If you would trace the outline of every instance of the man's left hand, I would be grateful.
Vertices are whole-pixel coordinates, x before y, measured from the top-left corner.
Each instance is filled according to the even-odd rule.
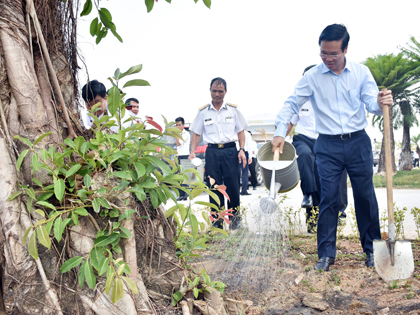
[[[247,161],[245,153],[243,150],[239,150],[238,156],[239,162],[243,164],[243,168],[245,168],[247,164]]]
[[[252,158],[249,158],[248,160],[248,164],[252,164]]]
[[[379,106],[383,109],[383,106],[392,106],[393,104],[393,99],[392,92],[391,90],[387,90],[385,91],[381,91],[378,93],[377,100]]]

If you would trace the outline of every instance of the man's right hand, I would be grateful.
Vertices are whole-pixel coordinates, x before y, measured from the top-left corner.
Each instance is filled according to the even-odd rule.
[[[284,153],[283,152],[283,148],[285,140],[283,137],[279,136],[275,137],[274,137],[272,141],[272,150],[273,154],[275,150],[278,146],[279,148],[280,154]]]
[[[188,158],[188,160],[191,160],[196,157],[195,153],[194,152],[190,154]]]

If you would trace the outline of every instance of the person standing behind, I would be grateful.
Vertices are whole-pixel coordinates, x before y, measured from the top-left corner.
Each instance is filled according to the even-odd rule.
[[[133,121],[135,123],[143,123],[143,121],[139,118],[138,113],[139,115],[139,101],[135,98],[130,98],[125,101],[126,107],[127,110],[130,115],[135,117]]]
[[[364,129],[368,124],[365,111],[382,116],[382,109],[388,110],[388,106],[392,106],[393,98],[390,90],[380,92],[371,73],[367,67],[358,63],[347,61],[346,56],[350,37],[344,25],[333,24],[326,27],[319,36],[320,56],[323,62],[306,72],[302,79],[296,84],[294,93],[289,97],[276,117],[276,130],[272,143],[273,153],[278,146],[282,154],[288,124],[293,115],[298,113],[304,104],[310,99],[315,113],[316,129],[319,135],[314,147],[321,188],[321,197],[317,232],[318,252],[319,259],[314,268],[328,271],[330,266],[335,263],[338,208],[338,191],[343,169],[347,170],[352,184],[357,222],[362,246],[367,256],[366,265],[374,268],[373,239],[381,239],[378,205],[373,184],[373,161],[371,141]]]
[[[233,209],[233,217],[229,228],[233,230],[240,228],[240,218],[237,211],[240,204],[239,187],[239,176],[238,159],[244,166],[247,162],[244,149],[245,141],[244,129],[248,128],[248,124],[236,105],[224,102],[224,98],[227,92],[227,85],[224,79],[218,77],[211,80],[210,89],[212,101],[204,106],[200,108],[190,128],[194,133],[191,140],[191,151],[189,159],[195,158],[195,151],[202,135],[204,141],[209,144],[206,151],[205,162],[206,174],[215,180],[215,184],[220,185],[224,184],[230,200],[228,200],[228,209]],[[224,197],[222,193],[216,191],[220,201],[220,206],[210,196],[210,202],[216,205],[221,209],[225,207]],[[222,228],[223,219],[219,218],[214,224],[215,227]],[[239,140],[240,149],[238,153],[235,141]],[[210,187],[209,178],[206,179]]]
[[[258,183],[256,175],[256,165],[257,155],[258,149],[256,141],[252,140],[252,135],[251,131],[248,130],[248,132],[251,136],[250,144],[249,147],[249,151],[251,162],[249,165],[250,175],[251,173],[250,179],[252,187],[253,185],[253,190],[254,190],[258,189],[256,187]]]
[[[177,128],[182,131],[181,132],[182,139],[176,138],[176,142],[178,155],[177,156],[178,160],[178,164],[181,165],[181,160],[184,159],[188,159],[190,154],[190,134],[184,127],[185,123],[184,118],[180,117],[179,117],[175,119],[176,124],[176,128]],[[183,200],[187,200],[189,195],[185,192],[181,190],[179,190],[179,196],[177,199],[178,201]],[[183,187],[187,187],[186,185],[182,184]]]
[[[303,195],[303,200],[301,204],[301,208],[306,208],[306,216],[308,233],[312,233],[317,221],[317,216],[313,217],[312,208],[319,207],[321,190],[320,185],[318,172],[315,161],[314,145],[319,134],[315,131],[315,116],[310,99],[302,107],[298,114],[294,114],[288,127],[286,136],[289,134],[294,125],[296,125],[295,131],[297,134],[293,136],[293,141],[292,143],[296,150],[298,157],[297,159],[301,182],[301,188]],[[346,216],[345,211],[347,204],[347,173],[345,169],[341,177],[339,195],[339,222],[344,225]],[[313,64],[305,69],[303,75],[314,66]]]
[[[239,165],[240,169],[240,173],[242,177],[242,184],[241,195],[251,195],[251,193],[247,192],[248,187],[249,183],[249,176],[248,174],[249,170],[249,166],[252,162],[252,160],[249,156],[250,152],[250,145],[252,140],[251,135],[247,132],[245,132],[245,154],[247,162],[245,166],[243,166],[240,162]]]

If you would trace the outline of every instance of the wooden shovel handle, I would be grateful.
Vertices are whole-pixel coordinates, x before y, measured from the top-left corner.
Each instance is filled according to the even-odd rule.
[[[281,148],[277,147],[274,152],[273,159],[273,161],[279,161],[280,155],[280,149]]]
[[[390,131],[390,124],[389,113],[390,109],[389,106],[384,106],[383,110],[384,132],[385,157],[386,184],[387,188],[387,196],[388,218],[388,224],[394,224],[393,198],[392,175],[393,172],[391,160],[391,154]],[[387,91],[387,88],[382,89],[383,92]]]

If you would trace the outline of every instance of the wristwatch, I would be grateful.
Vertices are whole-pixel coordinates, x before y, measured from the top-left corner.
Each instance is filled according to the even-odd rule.
[[[245,154],[245,149],[244,148],[240,148],[239,150],[243,150]]]

